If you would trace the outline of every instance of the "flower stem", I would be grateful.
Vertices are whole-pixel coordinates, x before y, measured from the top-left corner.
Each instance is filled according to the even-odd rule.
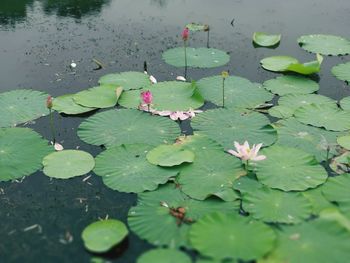
[[[210,31],[208,28],[207,35],[207,48],[209,48],[209,31]]]
[[[248,173],[249,167],[249,160],[246,160],[245,167],[246,172]]]
[[[185,72],[184,76],[185,74],[185,79],[187,79],[187,42],[188,41],[184,40],[184,47],[185,61]]]
[[[56,142],[56,139],[54,125],[52,110],[50,109],[49,108],[50,116],[50,125],[52,136],[53,144],[57,143]]]
[[[148,112],[150,112],[150,104],[147,104]]]
[[[223,78],[222,87],[222,103],[223,107],[222,105],[223,109],[225,106],[225,78]]]

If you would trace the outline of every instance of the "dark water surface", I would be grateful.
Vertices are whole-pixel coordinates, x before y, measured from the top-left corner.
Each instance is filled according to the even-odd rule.
[[[228,51],[232,57],[230,63],[223,67],[207,70],[189,69],[190,78],[197,79],[219,73],[229,68],[231,74],[241,76],[260,83],[277,75],[263,70],[259,64],[260,59],[273,55],[291,55],[304,62],[314,60],[315,56],[304,51],[297,45],[296,38],[303,34],[319,33],[339,35],[349,38],[349,26],[350,0],[297,0],[293,1],[279,0],[137,0],[0,0],[0,92],[21,88],[41,90],[56,96],[79,91],[96,85],[99,77],[110,72],[143,71],[143,62],[148,61],[149,72],[160,80],[172,80],[175,76],[183,74],[183,70],[164,64],[161,58],[162,51],[182,44],[179,35],[184,25],[190,22],[201,22],[209,24],[211,28],[210,46]],[[109,217],[126,221],[128,209],[136,203],[136,195],[120,193],[106,188],[99,177],[94,175],[84,182],[86,176],[67,180],[52,180],[38,172],[20,182],[0,183],[0,262],[88,262],[95,256],[85,251],[80,236],[85,226],[99,218]],[[330,74],[330,70],[333,65],[349,60],[349,56],[341,57],[326,57],[317,79],[320,85],[319,93],[337,99],[350,95],[350,88]],[[96,156],[102,149],[82,143],[76,135],[77,128],[84,117],[68,117],[55,114],[58,138],[66,148],[80,147]],[[131,233],[128,238],[117,250],[111,261],[115,262],[132,263],[143,251],[152,247]],[[282,41],[277,49],[254,48],[250,39],[254,31],[263,31],[282,34]],[[48,116],[28,125],[48,139],[50,135]],[[198,33],[191,36],[190,46],[206,46],[206,35]],[[107,66],[101,70],[95,70],[94,57]],[[78,66],[74,72],[68,67],[73,60]]]

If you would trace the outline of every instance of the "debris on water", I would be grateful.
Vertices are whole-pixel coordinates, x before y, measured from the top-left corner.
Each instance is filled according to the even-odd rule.
[[[62,145],[56,142],[54,145],[54,149],[57,151],[62,151],[64,148]]]
[[[72,243],[74,239],[70,232],[68,231],[66,231],[64,235],[65,236],[62,236],[60,237],[59,242],[65,245]]]
[[[185,83],[186,79],[186,78],[182,76],[178,76],[177,75],[176,80],[180,81],[184,81]]]
[[[85,177],[82,181],[84,182],[88,180],[91,176],[90,174],[89,176]]]
[[[73,69],[77,67],[77,65],[73,60],[71,64],[70,63],[70,68]]]
[[[95,70],[99,70],[103,68],[105,68],[104,64],[98,60],[94,58],[93,57],[92,61],[97,64],[98,67],[96,68],[93,69]]]
[[[23,232],[31,231],[32,230],[37,229],[38,233],[41,234],[42,232],[42,228],[39,224],[36,224],[29,226],[23,229]]]
[[[157,82],[157,80],[152,74],[149,78],[152,84],[156,84]]]

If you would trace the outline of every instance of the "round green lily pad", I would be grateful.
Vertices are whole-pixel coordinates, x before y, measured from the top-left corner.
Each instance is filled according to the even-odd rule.
[[[96,109],[97,108],[85,107],[80,105],[76,103],[73,99],[75,95],[76,94],[67,94],[54,98],[53,101],[53,109],[59,112],[60,113],[75,115],[76,114],[80,114],[91,111]]]
[[[261,222],[252,220],[251,218],[246,218],[237,214],[225,214],[221,212],[214,213],[208,214],[196,222],[192,227],[189,234],[189,238],[192,245],[197,250],[203,255],[217,259],[233,258],[247,261],[261,258],[274,248],[276,236],[273,230],[268,226]]]
[[[158,146],[147,153],[147,159],[151,164],[162,166],[169,167],[182,164],[183,163],[191,163],[193,162],[195,158],[195,154],[191,151],[183,148],[179,145],[174,144],[176,145],[162,145]]]
[[[342,263],[348,261],[350,254],[350,234],[342,227],[339,224],[322,219],[315,220],[292,226],[288,226],[282,227],[282,231],[278,231],[277,245],[275,249],[269,254],[266,262],[278,262],[301,263],[318,263],[323,262]]]
[[[272,100],[273,95],[264,89],[257,83],[253,83],[248,80],[247,79],[235,76],[230,76],[225,79],[225,107],[230,108],[254,108],[268,101]],[[223,94],[222,86],[223,80],[221,76],[214,76],[208,77],[202,79],[197,82],[198,89],[205,100],[209,101],[217,105],[222,106],[223,102]]]
[[[311,35],[305,35],[298,38],[298,42],[301,47],[305,50],[313,53],[317,53],[325,55],[335,55],[333,56],[341,55],[345,55],[350,53],[350,40],[346,39],[339,36],[330,35],[316,34]]]
[[[222,66],[228,63],[231,57],[225,52],[217,49],[209,48],[196,48],[186,47],[187,59],[187,67],[208,68],[212,68]],[[162,56],[166,63],[176,67],[185,67],[185,51],[184,47],[179,47],[177,48],[173,48],[166,51],[162,54]]]
[[[296,59],[292,57],[286,56],[271,56],[273,57],[268,57],[261,60],[260,62],[262,67],[267,70],[281,72],[286,71],[289,65],[297,63],[299,63],[300,62]]]
[[[328,130],[335,131],[344,131],[350,129],[350,112],[342,110],[338,108],[332,106],[326,105],[310,104],[299,108],[295,111],[294,115],[297,120],[305,124],[306,124],[318,127],[323,127]]]
[[[195,109],[200,107],[204,104],[204,100],[200,94],[197,90],[196,84],[192,83],[173,81],[169,81],[165,82],[160,82],[147,87],[143,90],[150,90],[152,93],[153,98],[152,107],[158,110],[181,111],[186,111],[190,109],[190,108]],[[137,109],[141,102],[140,95],[142,90],[131,90],[123,93],[118,103],[122,106],[126,108],[132,108]]]
[[[307,94],[312,93],[318,90],[319,88],[318,84],[314,81],[304,77],[294,76],[281,76],[274,79],[268,80],[263,83],[263,87],[268,90],[275,94],[282,96],[289,94]]]
[[[337,106],[337,102],[329,97],[317,94],[287,94],[287,95],[280,97],[278,101],[278,106],[275,106],[269,109],[269,114],[274,117],[281,118],[287,118],[292,117],[296,109],[302,106],[313,104],[326,104],[332,106],[336,108]]]
[[[319,187],[302,192],[302,195],[306,197],[309,201],[311,203],[312,209],[312,214],[315,215],[319,215],[323,210],[336,207],[335,206],[335,205],[327,200],[324,195],[323,196],[322,190],[326,184],[324,184],[320,186]]]
[[[216,196],[226,201],[232,201],[238,198],[237,194],[233,191],[232,186],[234,181],[245,173],[241,166],[241,161],[226,153],[224,151],[212,150],[208,149],[204,151],[195,151],[196,159],[194,163],[183,167],[180,171],[180,174],[178,178],[178,182],[181,186],[182,191],[193,198],[200,200],[203,200],[211,196]]]
[[[211,198],[204,201],[198,201],[191,198],[181,192],[180,188],[173,184],[168,184],[159,187],[158,191],[149,192],[145,192],[138,195],[138,201],[137,206],[130,208],[128,215],[128,224],[131,230],[142,239],[146,240],[150,243],[157,246],[167,246],[171,248],[184,247],[190,247],[188,240],[188,232],[193,222],[204,216],[205,214],[217,211],[226,211],[229,213],[238,213],[239,205],[239,201],[229,202],[224,202],[215,198]],[[179,208],[183,208],[185,212],[182,220],[174,216],[174,212]]]
[[[136,193],[145,191],[146,190],[155,190],[159,184],[163,184],[167,182],[169,178],[174,177],[178,174],[178,170],[174,169],[168,169],[153,165],[147,161],[146,156],[153,147],[152,145],[140,144],[132,144],[128,145],[123,145],[110,148],[100,154],[96,158],[96,165],[94,171],[97,175],[102,176],[104,184],[110,188],[122,192],[132,192]]]
[[[344,203],[350,204],[350,197],[349,193],[350,181],[350,174],[344,174],[337,176],[328,178],[328,179],[325,185],[323,186],[322,191],[325,197],[331,202]]]
[[[279,34],[275,35],[271,35],[263,32],[254,32],[253,37],[253,39],[254,43],[260,46],[267,47],[273,46],[279,43],[281,38],[281,35]]]
[[[301,193],[287,192],[282,192],[284,191],[270,189],[266,187],[261,187],[253,191],[243,193],[242,206],[244,211],[249,212],[253,218],[270,223],[277,223],[294,224],[299,223],[311,216],[312,209],[311,204],[306,197],[304,197]]]
[[[109,74],[102,76],[99,80],[99,84],[102,85],[113,85],[117,87],[121,86],[124,90],[139,89],[146,86],[150,85],[151,83],[148,75],[140,72],[136,72],[130,71],[132,72],[125,72],[119,73]]]
[[[350,62],[348,62],[346,63],[337,65],[333,67],[331,71],[335,77],[341,80],[348,82],[350,82]]]
[[[350,111],[350,96],[346,97],[345,97],[341,99],[339,103],[341,108],[346,111]]]
[[[276,132],[270,125],[269,119],[262,114],[254,112],[243,114],[233,110],[227,109],[216,109],[212,110],[209,110],[197,116],[191,121],[191,125],[196,133],[205,135],[221,144],[227,150],[233,148],[233,142],[236,141],[242,143],[246,140],[252,144],[256,144],[261,143],[265,146],[271,145],[277,139]]]
[[[276,144],[283,145],[294,148],[300,149],[310,154],[314,155],[319,162],[324,161],[328,158],[330,158],[338,153],[335,148],[337,137],[340,134],[337,132],[327,131],[327,130],[302,124],[293,118],[288,119],[279,121],[273,125],[277,131],[278,137]]]
[[[120,243],[128,234],[128,230],[124,223],[118,220],[113,219],[104,220],[95,222],[89,225],[83,230],[82,234],[82,238],[85,246],[89,251],[97,253],[101,253],[106,252],[116,245]]]
[[[53,147],[49,147],[47,141],[43,139],[40,135],[31,129],[27,128],[0,128],[0,181],[5,181],[17,179],[29,175],[33,173],[42,167],[42,158],[53,151]]]
[[[95,164],[94,158],[88,153],[83,151],[77,150],[64,150],[62,151],[54,152],[46,156],[43,160],[43,164],[44,168],[43,170],[44,174],[50,177],[62,179],[66,179],[86,174],[94,168]]]
[[[346,136],[341,136],[337,138],[337,143],[344,148],[348,150],[350,150],[350,135],[344,135]]]
[[[122,89],[123,88],[112,85],[104,85],[96,87],[95,87],[76,93],[73,98],[76,103],[85,107],[96,108],[107,108],[115,106],[117,102],[122,91]]]
[[[173,249],[169,249],[159,248],[157,249],[153,249],[148,251],[144,253],[137,259],[137,263],[190,263],[192,262],[190,257],[186,254],[180,251]]]
[[[85,121],[79,126],[78,135],[82,140],[90,144],[97,145],[104,145],[108,147],[124,144],[146,143],[152,145],[158,145],[164,143],[172,143],[180,133],[179,125],[170,119],[158,116],[153,116],[147,113],[136,110],[125,109],[123,110],[111,110],[96,114]]]
[[[274,146],[262,150],[261,154],[266,155],[266,160],[256,163],[257,169],[256,174],[259,181],[267,186],[285,191],[303,191],[309,188],[313,188],[324,183],[328,176],[326,171],[316,160],[314,156],[299,149],[285,146],[274,145]]]
[[[10,127],[15,126],[22,123],[28,122],[43,116],[44,116],[50,113],[46,106],[46,102],[48,94],[38,91],[26,89],[20,89],[18,90],[14,90],[2,93],[0,93],[0,127]]]

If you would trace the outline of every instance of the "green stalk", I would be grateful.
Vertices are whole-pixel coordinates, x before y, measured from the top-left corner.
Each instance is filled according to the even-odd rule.
[[[223,78],[222,87],[222,97],[223,95],[222,99],[222,104],[224,109],[225,105],[225,78]]]
[[[52,135],[53,143],[54,145],[56,142],[55,130],[54,127],[53,116],[51,108],[49,109],[50,115],[50,126]]]
[[[245,167],[245,169],[248,175],[249,169],[249,160],[246,160]]]
[[[208,28],[207,35],[207,48],[209,48],[209,31],[210,31]]]
[[[185,74],[185,79],[187,79],[187,42],[188,41],[184,40],[184,46],[185,60],[185,73],[184,76]]]

